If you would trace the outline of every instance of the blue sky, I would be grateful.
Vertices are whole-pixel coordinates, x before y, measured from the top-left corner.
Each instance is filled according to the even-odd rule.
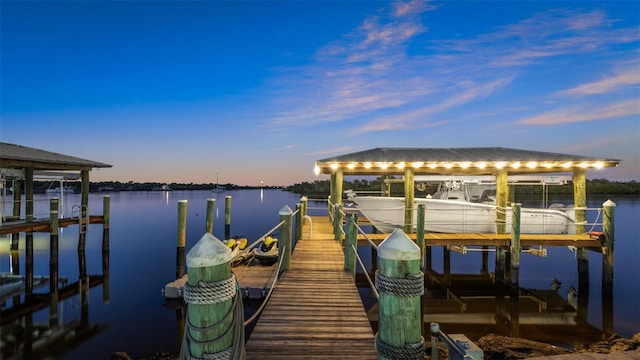
[[[98,1],[28,2],[1,1],[0,140],[113,164],[113,168],[91,172],[91,180],[147,181],[199,183],[214,182],[219,171],[221,183],[285,185],[317,179],[313,173],[314,160],[377,147],[447,147],[496,146],[623,159],[619,168],[587,173],[590,178],[640,179],[640,5],[635,1],[411,1],[390,2],[368,1],[138,1],[102,2]]]

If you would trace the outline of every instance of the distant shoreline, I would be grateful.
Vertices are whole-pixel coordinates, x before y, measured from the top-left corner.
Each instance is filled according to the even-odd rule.
[[[131,191],[167,191],[167,187],[171,191],[194,190],[213,190],[218,186],[214,183],[198,184],[146,182],[141,183],[135,182],[104,181],[100,182],[89,182],[89,193]],[[233,190],[262,189],[279,189],[296,193],[306,196],[319,197],[327,197],[330,193],[330,180],[317,180],[311,183],[303,182],[288,186],[244,186],[228,183],[218,185],[228,191]],[[622,182],[600,179],[586,180],[587,195],[640,195],[640,182],[634,180]],[[344,181],[342,189],[353,189],[357,191],[379,191],[382,187],[381,178],[373,180],[364,180]],[[565,195],[573,193],[573,185],[570,183],[562,186],[547,186],[548,195]],[[34,194],[45,193],[48,188],[52,186],[52,181],[34,181]],[[540,186],[518,186],[518,194],[539,194],[542,190]],[[392,195],[402,196],[404,189],[402,184],[393,184],[391,188]],[[81,182],[65,182],[65,186],[73,189],[75,193],[80,193]],[[428,193],[435,189],[427,188],[424,192]],[[423,193],[416,190],[416,194]],[[58,187],[57,182],[53,186]]]

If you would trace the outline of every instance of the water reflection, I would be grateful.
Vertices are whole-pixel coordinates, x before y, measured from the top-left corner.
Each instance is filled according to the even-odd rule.
[[[576,347],[602,340],[613,334],[613,296],[602,297],[603,328],[599,329],[587,322],[588,295],[580,296],[576,289],[564,289],[556,284],[551,284],[547,289],[536,289],[520,288],[515,293],[507,286],[497,283],[493,274],[488,273],[468,274],[453,274],[449,271],[438,272],[430,269],[425,272],[426,291],[422,301],[424,330],[428,332],[428,325],[433,322],[438,323],[443,331],[450,333],[463,333],[471,339],[476,340],[485,335],[491,333],[557,344],[565,344]],[[368,311],[369,317],[375,331],[377,327],[378,305],[374,304]],[[568,297],[562,297],[562,293],[567,293]],[[444,268],[448,270],[447,261]]]
[[[102,275],[87,275],[86,256],[84,248],[78,248],[78,280],[69,284],[67,278],[58,278],[57,259],[50,259],[50,275],[34,275],[33,255],[25,251],[25,275],[19,274],[19,254],[17,250],[11,251],[12,273],[0,275],[0,333],[2,344],[0,359],[23,359],[52,357],[58,357],[107,328],[108,324],[102,323],[91,323],[89,316],[89,290],[103,284],[103,302],[109,303],[109,229],[104,229],[103,234],[102,265]],[[67,309],[79,309],[79,318]],[[37,289],[45,288],[49,284],[47,292],[33,292]],[[27,233],[27,245],[31,242]],[[52,236],[52,244],[57,240]]]

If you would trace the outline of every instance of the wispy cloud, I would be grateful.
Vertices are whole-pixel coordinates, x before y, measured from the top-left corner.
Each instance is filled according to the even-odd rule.
[[[462,85],[459,93],[454,94],[450,97],[434,105],[420,108],[415,110],[400,112],[402,113],[377,118],[360,127],[352,132],[354,135],[373,131],[394,130],[405,130],[437,126],[449,122],[436,121],[432,121],[431,116],[441,113],[451,108],[465,104],[471,101],[491,95],[495,91],[505,86],[511,82],[512,78],[505,78],[484,84]]]
[[[613,47],[640,41],[640,33],[636,27],[614,27],[615,22],[602,10],[583,12],[564,10],[552,10],[539,13],[515,23],[497,27],[492,31],[461,39],[440,39],[427,37],[429,28],[424,22],[424,14],[447,7],[446,3],[439,7],[430,6],[428,2],[414,0],[409,2],[396,2],[385,11],[364,19],[360,26],[340,39],[319,49],[313,64],[283,70],[282,75],[274,80],[280,113],[270,117],[271,124],[291,126],[314,126],[330,122],[357,120],[358,126],[348,133],[354,135],[377,131],[406,130],[444,125],[453,117],[448,111],[492,96],[499,90],[507,89],[514,84],[526,86],[518,82],[526,73],[529,77],[538,64],[552,64],[550,60],[579,61],[575,55],[598,54]],[[541,115],[525,117],[517,123],[536,125],[600,120],[637,113],[637,102],[620,102],[616,104],[604,105],[594,110],[574,103],[571,109],[546,111]],[[537,90],[535,104],[550,105],[546,101],[558,96],[598,94],[638,84],[640,76],[632,65],[614,71],[608,76],[564,90]],[[543,110],[542,106],[530,107],[524,99],[509,106]],[[423,51],[408,52],[409,45],[420,44]]]
[[[636,66],[631,67],[616,71],[613,75],[604,77],[597,81],[582,84],[570,89],[569,89],[556,93],[557,96],[592,95],[610,93],[622,88],[630,86],[636,86],[640,85],[640,72],[636,63]]]
[[[558,124],[604,120],[619,117],[640,115],[640,99],[634,99],[594,108],[588,107],[574,107],[553,111],[516,121],[517,123],[531,125],[545,125],[545,126]]]
[[[329,155],[336,154],[341,154],[346,152],[350,152],[354,150],[354,147],[336,147],[338,148],[325,149],[305,154],[307,156]]]

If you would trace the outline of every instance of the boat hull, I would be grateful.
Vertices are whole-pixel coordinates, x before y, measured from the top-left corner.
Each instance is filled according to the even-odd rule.
[[[497,233],[497,209],[494,205],[461,201],[433,199],[425,198],[415,200],[413,210],[413,217],[414,231],[417,231],[417,205],[425,204],[425,231],[429,232],[450,233]],[[405,199],[401,197],[390,197],[354,196],[350,199],[378,230],[387,233],[399,228],[404,228]],[[521,208],[521,219],[520,232],[534,234],[560,234],[575,233],[575,226],[571,211],[552,209]],[[512,207],[507,207],[506,212],[506,233],[511,233]]]

